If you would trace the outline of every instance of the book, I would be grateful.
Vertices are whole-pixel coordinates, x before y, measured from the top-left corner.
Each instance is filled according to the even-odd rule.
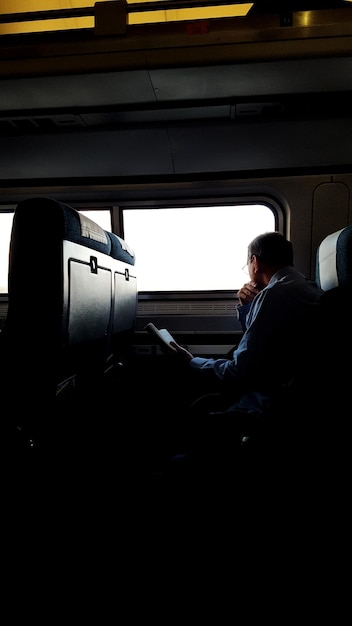
[[[151,322],[144,327],[144,330],[146,330],[155,338],[161,349],[169,353],[173,353],[177,352],[176,348],[171,345],[171,342],[176,342],[174,338],[169,331],[165,328],[159,329]]]

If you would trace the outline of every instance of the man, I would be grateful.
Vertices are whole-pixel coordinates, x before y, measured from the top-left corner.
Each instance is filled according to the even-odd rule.
[[[246,305],[251,301],[246,318],[246,329],[240,342],[234,351],[231,359],[222,358],[218,359],[195,357],[186,349],[175,343],[178,359],[188,365],[194,376],[196,384],[202,383],[206,391],[218,391],[230,405],[255,392],[267,399],[274,397],[290,379],[306,356],[310,336],[322,291],[313,281],[308,280],[293,268],[293,246],[280,232],[269,232],[258,236],[249,244],[247,262],[250,281],[240,292],[241,301]]]

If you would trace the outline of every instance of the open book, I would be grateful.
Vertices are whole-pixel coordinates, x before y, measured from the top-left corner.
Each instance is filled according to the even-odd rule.
[[[169,342],[176,342],[174,338],[166,328],[159,329],[151,322],[144,327],[144,330],[147,330],[154,338],[163,351],[176,353],[176,349]]]

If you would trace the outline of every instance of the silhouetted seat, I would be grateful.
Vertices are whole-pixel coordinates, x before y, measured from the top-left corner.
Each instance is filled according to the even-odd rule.
[[[70,438],[70,426],[74,431],[75,423],[89,421],[85,411],[90,404],[98,404],[99,382],[115,357],[121,359],[127,335],[133,331],[136,316],[137,290],[133,253],[123,241],[68,205],[46,198],[35,198],[22,201],[15,210],[10,247],[9,264],[9,298],[8,313],[2,336],[5,370],[4,377],[8,400],[8,410],[21,434],[22,440],[33,444],[54,438],[62,430],[61,437]],[[57,410],[57,399],[66,394],[74,397],[79,390],[80,403],[64,404],[59,416]]]
[[[134,251],[129,247],[125,241],[113,233],[107,232],[111,242],[111,250],[110,255],[116,261],[113,267],[113,290],[111,324],[111,351],[116,357],[120,356],[123,358],[127,349],[131,346],[137,311],[137,291],[136,276],[133,268],[135,261]]]
[[[351,374],[349,364],[352,346],[352,226],[348,226],[327,236],[321,243],[317,251],[316,268],[316,280],[323,290],[322,305],[323,325],[325,332],[321,353],[321,365],[317,382],[320,387],[325,409],[331,413],[330,417],[332,432],[338,440],[345,431],[350,409],[350,396]]]

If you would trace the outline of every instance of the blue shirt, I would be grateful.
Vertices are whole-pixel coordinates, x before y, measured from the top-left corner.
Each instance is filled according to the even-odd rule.
[[[234,351],[232,360],[223,358],[217,359],[194,357],[190,362],[190,367],[201,371],[211,379],[221,381],[240,393],[255,390],[270,393],[279,387],[291,376],[295,365],[304,355],[305,342],[307,341],[307,320],[311,320],[310,314],[316,313],[322,291],[314,282],[307,279],[292,267],[288,265],[276,272],[266,287],[257,294],[250,306],[246,319],[246,329],[238,346]]]

